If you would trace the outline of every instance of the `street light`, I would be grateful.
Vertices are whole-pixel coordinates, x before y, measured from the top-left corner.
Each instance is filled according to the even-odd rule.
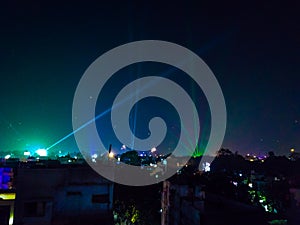
[[[151,153],[158,151],[157,150],[154,146],[151,150]]]
[[[115,153],[111,152],[108,154],[109,158],[114,158],[114,154]]]

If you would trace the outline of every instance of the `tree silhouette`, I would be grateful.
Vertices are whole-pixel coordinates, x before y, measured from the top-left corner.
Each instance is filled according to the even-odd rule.
[[[217,157],[222,156],[230,156],[234,154],[228,149],[221,148],[218,152],[217,150]]]
[[[138,155],[137,151],[134,150],[126,152],[121,155],[120,160],[125,163],[130,165],[139,166],[141,165],[141,160],[139,156]]]

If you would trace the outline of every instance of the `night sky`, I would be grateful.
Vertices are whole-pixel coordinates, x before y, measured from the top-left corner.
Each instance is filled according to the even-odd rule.
[[[245,154],[249,152],[263,154],[271,150],[278,154],[287,154],[290,148],[300,149],[300,33],[299,8],[295,2],[283,1],[258,1],[239,1],[235,2],[221,1],[203,1],[203,3],[187,3],[172,1],[166,3],[121,1],[117,3],[99,3],[102,1],[64,1],[60,2],[50,1],[4,1],[0,2],[0,73],[1,77],[0,88],[0,151],[21,150],[31,150],[48,147],[72,131],[72,100],[77,85],[86,68],[98,57],[105,52],[120,45],[133,41],[149,39],[170,41],[186,47],[199,55],[208,65],[214,73],[219,82],[224,94],[228,112],[227,130],[223,147]],[[77,148],[72,136],[50,150],[55,151],[62,150],[72,152]]]

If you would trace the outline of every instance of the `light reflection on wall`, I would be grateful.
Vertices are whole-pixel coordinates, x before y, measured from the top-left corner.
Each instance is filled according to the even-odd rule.
[[[12,187],[13,170],[12,168],[0,168],[0,190],[4,190],[11,189]]]

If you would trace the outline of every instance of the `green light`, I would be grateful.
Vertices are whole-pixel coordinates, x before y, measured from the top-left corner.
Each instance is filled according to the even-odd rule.
[[[199,146],[197,146],[193,154],[194,159],[196,157],[204,156],[203,155],[205,150],[203,150],[205,149]]]
[[[287,224],[287,220],[274,220],[267,222],[272,225],[286,225]]]

